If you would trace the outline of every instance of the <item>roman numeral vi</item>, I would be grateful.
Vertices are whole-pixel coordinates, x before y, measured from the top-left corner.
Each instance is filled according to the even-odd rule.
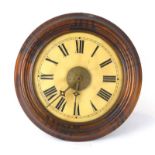
[[[80,104],[74,106],[74,113],[73,113],[76,117],[78,115],[79,117],[80,113],[80,109],[79,105]]]

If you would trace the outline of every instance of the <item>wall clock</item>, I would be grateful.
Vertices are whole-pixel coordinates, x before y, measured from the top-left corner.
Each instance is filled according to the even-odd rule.
[[[103,18],[94,15],[82,13],[74,13],[60,16],[52,19],[39,26],[36,30],[32,32],[23,45],[17,58],[15,70],[15,82],[16,92],[20,103],[27,116],[40,128],[44,131],[56,137],[67,140],[78,141],[82,141],[95,139],[104,136],[119,127],[128,117],[134,108],[140,92],[142,79],[142,75],[140,61],[138,55],[134,46],[126,34],[115,25]]]

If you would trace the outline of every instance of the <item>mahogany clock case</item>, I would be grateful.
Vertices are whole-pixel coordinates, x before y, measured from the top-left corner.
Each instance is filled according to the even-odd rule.
[[[29,37],[27,38],[20,51],[16,62],[15,71],[15,86],[17,95],[20,103],[23,109],[29,118],[40,128],[44,131],[51,135],[65,140],[78,141],[83,141],[95,139],[106,135],[114,130],[120,126],[128,117],[133,110],[135,106],[140,93],[142,80],[142,74],[140,61],[138,55],[134,46],[126,34],[115,25],[109,21],[105,19],[91,14],[81,13],[74,13],[70,14],[67,14],[51,19],[44,23],[31,33]],[[32,77],[33,73],[34,63],[42,50],[49,42],[58,37],[64,34],[70,33],[71,32],[85,32],[96,35],[106,41],[116,52],[122,64],[123,68],[123,87],[114,107],[103,116],[95,120],[89,122],[83,123],[73,123],[62,120],[56,117],[47,111],[43,106],[35,93],[33,83],[33,79]]]

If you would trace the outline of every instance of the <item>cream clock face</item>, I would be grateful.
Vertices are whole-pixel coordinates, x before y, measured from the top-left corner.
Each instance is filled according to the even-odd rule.
[[[114,49],[106,42],[100,38],[94,35],[88,33],[80,32],[73,33],[69,33],[61,36],[50,42],[46,46],[41,52],[37,59],[33,72],[33,77],[35,92],[43,106],[52,114],[60,119],[71,122],[86,122],[91,121],[100,117],[106,113],[114,106],[122,88],[123,78],[122,65]]]

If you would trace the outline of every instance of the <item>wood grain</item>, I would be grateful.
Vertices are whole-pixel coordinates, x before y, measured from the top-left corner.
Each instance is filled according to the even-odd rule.
[[[29,118],[40,128],[44,131],[51,135],[65,140],[78,141],[83,141],[95,139],[106,135],[111,132],[117,128],[126,120],[133,110],[135,106],[140,93],[142,80],[142,74],[140,61],[138,55],[134,46],[126,34],[115,25],[109,21],[103,18],[94,15],[82,13],[75,13],[73,14],[66,14],[52,19],[46,22],[40,26],[34,31],[30,35],[26,40],[21,49],[19,53],[18,57],[16,61],[15,72],[15,86],[17,95],[20,103],[23,109]],[[57,118],[47,111],[42,105],[36,95],[34,90],[32,77],[33,73],[34,64],[41,50],[52,40],[63,34],[69,33],[70,32],[87,32],[98,36],[108,42],[115,50],[120,59],[123,66],[123,72],[124,76],[123,87],[119,97],[114,107],[107,113],[98,119],[85,123],[73,123],[64,121]]]

